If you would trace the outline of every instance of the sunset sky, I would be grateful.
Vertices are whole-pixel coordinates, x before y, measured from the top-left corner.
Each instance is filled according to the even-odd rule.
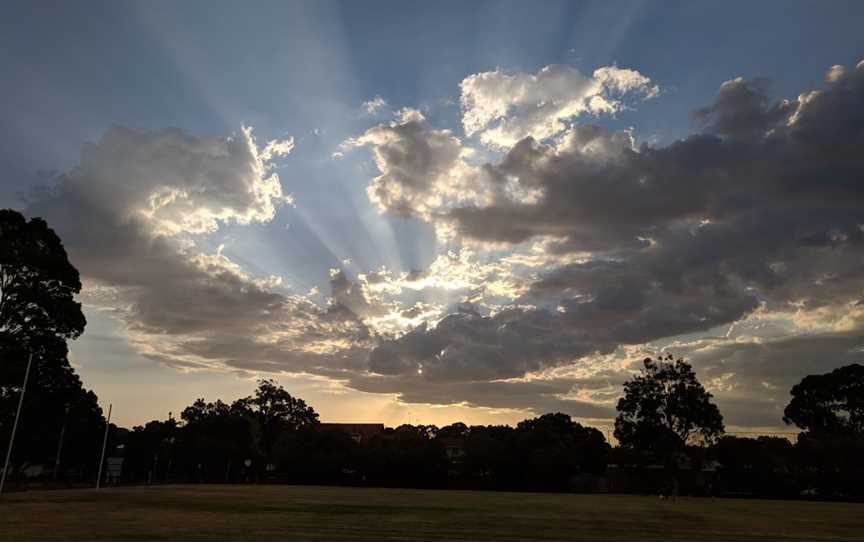
[[[733,430],[781,430],[790,387],[803,377],[864,359],[864,2],[772,2],[312,2],[7,2],[0,23],[0,204],[49,221],[82,275],[87,331],[71,345],[72,364],[119,424],[132,425],[178,413],[196,398],[231,400],[250,393],[258,376],[271,376],[316,408],[324,421],[404,423],[512,423],[537,413],[560,411],[601,427],[611,421],[622,384],[646,356],[670,352],[691,362]]]

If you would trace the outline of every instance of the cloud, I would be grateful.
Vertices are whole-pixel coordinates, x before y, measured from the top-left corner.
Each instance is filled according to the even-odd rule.
[[[177,130],[164,130],[160,132],[140,132],[115,125],[107,131],[98,143],[88,143],[82,148],[80,164],[62,176],[62,190],[83,198],[82,203],[98,206],[97,198],[111,196],[111,213],[126,224],[137,220],[155,234],[174,235],[184,233],[198,234],[215,231],[220,223],[235,222],[241,224],[269,221],[274,216],[278,205],[291,201],[290,196],[283,194],[277,174],[268,172],[267,162],[270,158],[290,151],[294,140],[270,142],[260,154],[250,128],[243,128],[238,135],[227,138],[196,138]]]
[[[440,297],[439,301],[449,303],[480,294],[490,298],[516,300],[529,288],[530,281],[520,275],[517,264],[480,254],[468,247],[439,253],[426,269],[394,274],[385,269],[381,271],[367,274],[362,277],[370,290],[396,296],[407,291],[422,292],[427,296]]]
[[[765,83],[734,80],[723,85],[715,103],[699,112],[711,133],[696,134],[665,147],[635,146],[631,134],[589,125],[573,125],[554,143],[539,143],[529,136],[513,146],[499,162],[471,166],[459,161],[458,140],[451,138],[446,159],[427,153],[418,169],[400,168],[401,156],[387,152],[394,140],[401,149],[414,148],[405,141],[423,141],[436,133],[412,123],[411,138],[370,141],[382,174],[370,187],[370,193],[383,209],[420,216],[448,226],[468,240],[515,244],[546,237],[559,240],[546,246],[551,253],[587,252],[596,259],[624,261],[645,272],[639,284],[658,282],[668,289],[680,287],[671,277],[718,271],[732,287],[781,302],[806,297],[810,302],[852,295],[860,284],[864,192],[857,180],[864,175],[864,160],[858,151],[864,137],[864,64],[854,70],[832,75],[826,89],[805,93],[795,100],[770,103],[762,92]],[[416,185],[423,197],[392,198]],[[512,193],[535,194],[530,198],[514,198]],[[382,129],[401,131],[408,128],[401,125]],[[449,180],[465,172],[458,182]],[[458,196],[449,195],[459,185]]]
[[[482,143],[498,149],[507,149],[528,136],[541,141],[565,131],[571,121],[582,115],[614,114],[626,107],[624,99],[633,96],[652,98],[659,94],[659,88],[637,71],[609,66],[596,69],[591,77],[570,66],[551,65],[543,68],[536,74],[509,73],[500,69],[469,75],[460,83],[463,128],[469,137],[477,135]]]
[[[529,372],[576,359],[590,352],[590,346],[581,340],[580,334],[567,329],[562,320],[552,313],[546,310],[507,308],[491,316],[482,316],[466,305],[461,312],[448,315],[433,328],[421,326],[395,340],[382,343],[370,355],[370,370],[375,373],[390,375],[408,374],[419,372],[427,379],[440,380],[493,380],[520,377]]]
[[[392,376],[356,375],[346,382],[352,388],[371,393],[396,393],[402,402],[486,407],[497,409],[521,410],[527,416],[532,413],[565,412],[581,418],[598,419],[608,419],[614,416],[614,405],[576,399],[568,396],[576,383],[568,379],[528,381],[440,381],[425,379],[421,374]]]
[[[352,348],[369,340],[369,330],[351,311],[321,308],[304,297],[273,291],[279,281],[269,277],[252,277],[220,251],[210,255],[196,244],[197,237],[227,223],[267,222],[274,217],[277,207],[291,200],[283,192],[277,175],[271,172],[271,158],[291,151],[291,140],[270,142],[260,151],[248,127],[231,137],[198,138],[176,130],[144,132],[114,126],[97,142],[83,147],[79,165],[58,177],[56,185],[33,194],[27,213],[45,217],[61,236],[71,258],[86,280],[85,304],[110,308],[124,321],[131,341],[145,356],[183,368],[241,366],[244,362],[280,364],[287,370],[304,370],[312,365],[330,363],[338,351]],[[212,345],[231,343],[248,346],[243,355],[232,358],[229,349],[214,349]]]
[[[371,128],[362,135],[343,144],[345,148],[371,146],[376,164],[381,174],[375,178],[367,190],[370,199],[380,209],[407,216],[429,216],[430,212],[444,206],[466,201],[475,201],[479,196],[465,191],[466,186],[471,182],[472,170],[463,160],[463,148],[459,139],[448,129],[430,130],[426,128],[421,114],[415,110],[403,111],[399,120]]]
[[[769,81],[763,78],[746,81],[739,77],[722,84],[714,104],[700,109],[694,112],[694,118],[705,126],[708,132],[734,139],[750,140],[762,138],[771,130],[777,127],[782,120],[789,115],[795,104],[787,99],[771,105],[767,92]]]
[[[557,124],[564,114],[526,113],[519,107],[555,98],[562,88],[590,88],[592,82],[563,70],[526,78],[497,71],[467,78],[463,85],[463,121],[469,136],[503,126],[552,126],[534,136],[526,127],[521,139],[496,140],[507,151],[500,161],[478,164],[461,159],[472,151],[453,136],[447,159],[421,161],[434,175],[417,176],[403,167],[397,186],[422,186],[422,200],[404,199],[391,208],[392,199],[377,198],[380,208],[423,218],[456,233],[456,240],[517,247],[539,240],[545,257],[515,253],[508,261],[544,261],[511,306],[489,306],[490,314],[454,314],[376,347],[369,366],[384,375],[421,380],[491,381],[578,363],[578,359],[612,352],[624,345],[648,345],[669,337],[704,334],[723,325],[745,320],[757,310],[782,311],[793,305],[811,311],[859,302],[864,286],[864,190],[858,180],[864,177],[864,62],[850,70],[831,67],[823,89],[806,92],[794,99],[773,101],[767,97],[768,81],[735,79],[723,84],[714,103],[693,113],[705,130],[663,147],[637,146],[630,132],[615,132],[589,124]],[[382,149],[393,141],[368,140],[383,176],[399,165]],[[764,383],[743,380],[740,397],[765,397]],[[436,130],[416,123],[411,128],[413,142],[434,136]],[[647,83],[635,77],[613,79],[621,92]],[[820,344],[821,337],[801,331],[796,344]],[[449,188],[457,171],[461,173],[459,199],[448,195]],[[793,367],[789,378],[801,378],[805,365]],[[574,254],[580,258],[556,265],[553,259]],[[512,345],[510,329],[528,340]],[[770,384],[780,389],[790,383],[788,379]],[[767,356],[774,369],[781,358]]]
[[[370,292],[363,282],[350,281],[344,271],[337,269],[331,269],[330,276],[331,299],[334,306],[345,307],[360,318],[382,316],[388,312],[388,308]]]
[[[821,374],[852,363],[862,363],[864,353],[864,310],[844,306],[836,307],[846,319],[851,314],[856,314],[856,322],[849,329],[807,331],[793,323],[779,336],[764,338],[758,328],[726,338],[679,345],[678,351],[688,355],[700,377],[711,388],[728,423],[744,426],[781,426],[783,410],[790,400],[790,389],[806,375]]]
[[[290,154],[295,145],[293,136],[283,140],[272,140],[268,142],[260,152],[260,159],[264,162],[268,162],[274,158]]]
[[[376,96],[372,99],[362,103],[362,108],[366,114],[371,116],[376,114],[382,109],[388,106],[387,102],[380,96]]]
[[[659,89],[642,73],[613,67],[598,69],[589,77],[567,67],[548,67],[534,75],[497,71],[469,76],[461,83],[465,141],[452,130],[431,126],[419,111],[411,108],[345,142],[339,152],[368,147],[378,171],[366,191],[377,210],[426,221],[438,228],[438,254],[423,270],[366,269],[353,276],[338,268],[330,274],[328,304],[318,304],[270,276],[254,276],[219,250],[215,254],[202,248],[201,236],[229,224],[267,223],[291,199],[282,189],[273,161],[293,150],[291,138],[258,145],[248,127],[229,137],[196,137],[177,130],[145,132],[116,127],[82,149],[80,164],[59,177],[56,185],[33,195],[27,214],[44,216],[60,235],[86,282],[85,303],[117,312],[136,350],[156,361],[184,369],[208,368],[230,371],[302,372],[322,376],[363,391],[398,394],[404,401],[563,411],[586,417],[611,416],[616,391],[630,372],[624,358],[637,359],[643,350],[676,349],[691,358],[735,424],[773,424],[788,387],[804,374],[860,358],[864,280],[864,156],[864,63],[850,69],[831,67],[824,87],[788,100],[771,101],[765,80],[732,79],[722,85],[713,103],[694,112],[701,131],[665,146],[638,145],[634,133],[575,121],[584,115],[612,114],[628,106],[627,99],[656,97]],[[473,137],[502,151],[500,155],[472,147]]]

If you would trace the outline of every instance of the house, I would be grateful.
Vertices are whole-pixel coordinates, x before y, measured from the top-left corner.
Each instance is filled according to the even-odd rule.
[[[358,443],[366,442],[372,438],[384,433],[384,423],[321,423],[319,426],[321,430],[337,430],[345,432]]]

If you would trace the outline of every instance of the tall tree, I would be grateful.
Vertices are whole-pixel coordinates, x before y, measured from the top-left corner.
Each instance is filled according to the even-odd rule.
[[[656,361],[646,357],[641,373],[623,385],[625,393],[617,405],[618,415],[615,421],[614,435],[623,446],[658,452],[667,452],[696,441],[708,443],[715,441],[724,431],[723,419],[716,405],[711,402],[712,397],[697,379],[692,367],[681,359],[675,360],[669,355]]]
[[[443,443],[434,438],[435,431],[430,430],[431,426],[415,426],[406,424],[393,429],[387,429],[383,434],[372,437],[365,445],[365,460],[362,465],[371,483],[389,486],[418,487],[434,487],[442,485],[445,481],[448,463]]]
[[[60,433],[64,426],[63,464],[79,466],[85,456],[92,462],[91,446],[104,423],[95,395],[84,388],[68,361],[67,340],[76,338],[82,333],[86,323],[80,304],[73,297],[82,289],[78,272],[70,262],[59,238],[41,218],[34,218],[28,221],[16,210],[0,210],[0,442],[5,444],[9,436],[28,358],[32,353],[33,363],[22,413],[25,421],[19,428],[13,461],[47,462],[57,453]]]
[[[856,363],[833,370],[828,374],[806,376],[791,391],[792,398],[784,411],[784,423],[794,424],[804,430],[814,434],[833,434],[864,435],[864,366]]]
[[[514,444],[520,460],[520,470],[524,477],[524,488],[564,490],[570,486],[571,479],[575,474],[598,473],[605,470],[609,452],[609,446],[601,432],[594,428],[584,426],[572,420],[568,414],[554,413],[522,421],[517,425]]]
[[[485,489],[507,489],[519,487],[522,480],[520,458],[515,445],[516,437],[516,431],[512,426],[502,425],[498,426],[472,426],[465,439],[464,446],[465,453],[464,462],[464,471]]]
[[[33,218],[28,222],[17,210],[0,210],[0,340],[7,345],[13,342],[31,348],[37,348],[44,337],[76,338],[82,333],[86,323],[80,304],[73,297],[82,289],[78,272],[68,260],[66,252],[59,238],[42,218]]]
[[[263,453],[270,459],[275,445],[282,435],[287,432],[292,432],[304,427],[318,423],[318,415],[313,408],[305,403],[302,399],[294,397],[274,380],[270,379],[260,379],[253,396],[238,400],[231,406],[239,411],[246,410],[257,423],[258,431],[258,441]]]
[[[66,423],[64,458],[71,463],[76,456],[76,448],[80,443],[76,435],[94,435],[93,443],[99,439],[94,437],[104,428],[101,410],[95,395],[84,388],[80,379],[68,362],[65,342],[56,338],[51,341],[43,341],[34,356],[22,412],[23,421],[18,430],[15,448],[15,456],[30,461],[42,462],[52,458],[56,452],[62,425]],[[5,444],[17,404],[26,364],[19,362],[28,354],[20,349],[4,349],[0,366],[0,443]]]
[[[248,409],[238,401],[230,405],[219,400],[212,403],[199,399],[182,411],[181,418],[183,425],[179,432],[181,440],[178,450],[178,473],[185,472],[192,481],[225,482],[238,473],[241,467],[247,459],[257,459],[257,441],[254,423]]]

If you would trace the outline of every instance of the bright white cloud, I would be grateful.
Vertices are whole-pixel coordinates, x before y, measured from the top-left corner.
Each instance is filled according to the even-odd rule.
[[[259,156],[262,161],[267,162],[277,157],[288,155],[294,148],[295,143],[293,137],[290,137],[284,140],[272,140],[268,142],[260,152]]]
[[[573,120],[582,115],[612,115],[626,107],[626,99],[633,97],[648,99],[658,95],[659,89],[649,78],[634,70],[617,68],[613,66],[598,68],[591,77],[570,66],[551,65],[543,68],[536,74],[510,73],[500,69],[469,75],[460,84],[463,127],[467,136],[479,136],[481,142],[497,149],[508,149],[521,139],[530,136],[538,140],[548,139],[564,131]]]
[[[380,110],[384,108],[388,105],[386,101],[380,96],[373,97],[374,98],[363,103],[361,107],[368,115],[373,115],[377,114]]]
[[[423,121],[422,114],[415,109],[401,112],[399,121],[374,126],[359,137],[343,142],[343,149],[370,146],[380,175],[374,178],[367,190],[370,200],[382,211],[390,211],[409,216],[417,215],[429,218],[441,209],[467,203],[485,202],[492,195],[482,184],[475,182],[475,177],[484,174],[481,170],[464,162],[466,152],[460,140],[448,129],[428,129]]]
[[[271,221],[279,204],[292,202],[290,196],[283,193],[278,175],[269,171],[269,159],[291,151],[293,140],[270,142],[260,153],[250,128],[243,128],[239,134],[227,138],[221,137],[200,138],[190,136],[178,130],[166,130],[159,132],[142,132],[120,127],[111,127],[98,143],[85,145],[79,165],[64,175],[63,185],[83,193],[97,194],[110,200],[111,213],[124,220],[144,220],[153,234],[197,234],[216,231],[219,222],[234,222],[242,224]]]

